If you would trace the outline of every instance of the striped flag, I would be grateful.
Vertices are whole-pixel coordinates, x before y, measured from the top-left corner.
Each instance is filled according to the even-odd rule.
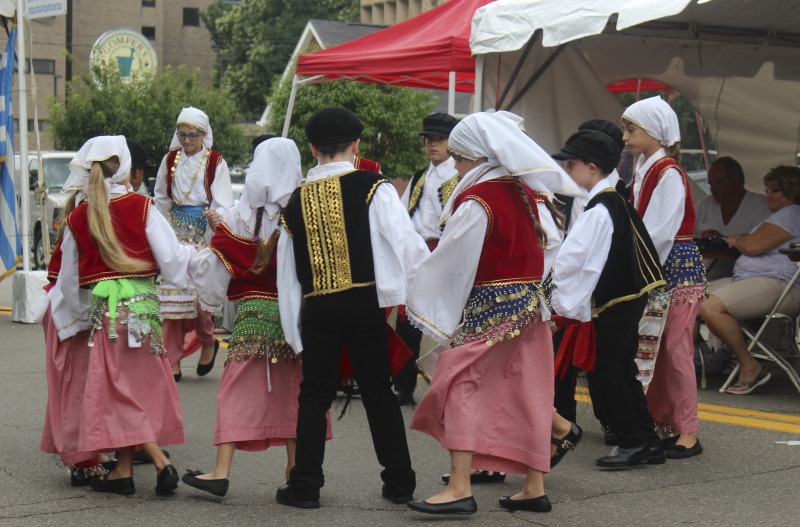
[[[0,266],[0,281],[15,272],[17,263],[22,261],[22,246],[16,219],[16,195],[14,185],[13,119],[12,102],[12,79],[14,68],[14,63],[16,35],[16,28],[12,28],[10,33],[5,51],[0,62]]]

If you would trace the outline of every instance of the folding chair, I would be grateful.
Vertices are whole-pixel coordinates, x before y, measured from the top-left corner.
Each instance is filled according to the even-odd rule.
[[[771,311],[767,315],[755,333],[743,323],[741,328],[745,336],[749,340],[747,349],[754,358],[774,362],[786,372],[796,388],[800,393],[800,375],[790,361],[795,362],[800,368],[800,353],[797,340],[797,323],[794,318],[778,312],[780,306],[800,275],[800,263],[791,280],[787,282],[785,287]],[[780,322],[790,337],[786,349],[780,349],[784,346],[772,346],[759,340],[771,322]],[[736,380],[740,368],[738,363],[719,391],[723,393]],[[792,254],[791,259],[796,262],[795,257],[800,258],[800,254]],[[786,254],[790,251],[780,250]]]

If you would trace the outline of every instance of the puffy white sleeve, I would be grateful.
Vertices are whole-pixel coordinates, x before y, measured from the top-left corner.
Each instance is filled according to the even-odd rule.
[[[452,340],[462,317],[463,310],[473,286],[488,224],[488,217],[483,207],[475,201],[469,200],[459,206],[448,222],[437,247],[419,268],[410,290],[407,302],[407,312],[413,322],[426,333],[442,344]]]
[[[205,248],[192,256],[188,266],[189,276],[197,291],[202,308],[207,311],[213,311],[227,299],[227,291],[231,278],[227,269],[215,252],[209,248]]]
[[[553,278],[554,288],[551,299],[552,306],[559,315],[585,322],[590,320],[592,307],[591,302],[592,295],[607,261],[613,233],[613,223],[607,208],[600,203],[592,208],[582,213],[561,246],[553,266]]]
[[[172,201],[167,194],[167,186],[166,175],[167,171],[166,166],[167,156],[164,156],[157,172],[155,185],[154,188],[154,201],[159,211],[164,215],[168,214],[172,205]]]
[[[83,330],[89,329],[88,310],[91,300],[91,293],[89,289],[81,289],[79,283],[78,260],[79,256],[77,246],[69,228],[64,230],[64,235],[61,243],[62,251],[62,260],[58,278],[51,295],[51,313],[53,322],[57,329],[60,341],[64,341]]]
[[[418,268],[430,252],[421,236],[415,231],[407,211],[402,205],[392,185],[381,183],[376,189],[369,207],[370,234],[373,256],[378,301],[381,308],[404,304],[406,300],[409,284],[413,282]]]
[[[282,227],[278,238],[277,251],[277,284],[279,300],[278,304],[284,336],[287,342],[297,354],[303,352],[303,347],[300,330],[300,318],[302,303],[302,288],[297,276],[292,236]]]
[[[210,204],[210,209],[221,213],[233,207],[233,195],[230,177],[230,171],[226,161],[222,158],[216,168],[214,179],[211,188],[212,201]]]
[[[655,188],[642,219],[654,244],[659,256],[660,262],[663,266],[672,247],[679,228],[683,220],[686,194],[682,176],[678,170],[670,167]]]
[[[545,203],[537,203],[537,210],[540,223],[547,237],[547,243],[544,253],[544,275],[546,276],[552,266],[562,244],[564,239],[563,232],[558,228],[552,215]]]
[[[194,247],[180,244],[172,228],[166,219],[157,208],[150,206],[146,227],[146,237],[154,258],[159,267],[162,279],[178,288],[185,288],[189,287],[188,265],[192,256],[196,251]]]

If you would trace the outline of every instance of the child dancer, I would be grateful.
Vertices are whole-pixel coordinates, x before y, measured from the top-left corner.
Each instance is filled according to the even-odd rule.
[[[189,270],[202,304],[214,307],[221,304],[225,298],[240,302],[218,395],[217,423],[214,440],[217,450],[217,461],[213,472],[188,471],[182,478],[186,484],[222,497],[228,490],[230,468],[235,449],[258,452],[273,446],[286,445],[287,455],[286,480],[294,464],[298,398],[302,376],[302,363],[285,341],[281,326],[277,300],[275,243],[281,210],[302,178],[300,154],[293,141],[283,138],[271,138],[258,145],[245,182],[245,189],[237,206],[226,212],[208,247],[192,258]],[[329,423],[328,440],[332,437]]]
[[[480,113],[467,116],[452,131],[448,145],[462,179],[444,210],[448,221],[437,248],[420,267],[406,303],[412,322],[441,343],[452,341],[455,347],[440,354],[431,386],[419,404],[410,427],[433,436],[450,451],[451,473],[446,489],[424,501],[412,501],[407,505],[415,511],[434,514],[473,514],[477,509],[470,483],[470,468],[527,474],[525,488],[516,495],[499,499],[502,508],[547,512],[552,509],[544,490],[544,474],[550,470],[550,435],[553,410],[553,358],[551,332],[539,313],[543,305],[538,294],[544,266],[542,249],[546,244],[538,219],[537,202],[546,199],[527,188],[531,180],[559,179],[569,181],[563,170],[509,119],[498,114]],[[462,331],[455,333],[463,315]]]
[[[587,206],[575,223],[556,258],[553,271],[552,306],[560,315],[583,322],[594,320],[597,352],[594,367],[593,403],[601,406],[607,423],[618,437],[618,444],[610,455],[597,460],[597,465],[604,468],[624,468],[642,463],[664,463],[664,451],[656,435],[641,383],[637,378],[638,370],[635,359],[638,348],[638,327],[650,290],[665,285],[655,249],[640,218],[631,205],[618,193],[609,177],[619,161],[621,149],[610,136],[600,131],[584,130],[572,135],[554,159],[567,160],[566,170],[575,181],[589,191]]]
[[[679,434],[674,441],[665,441],[667,458],[687,458],[703,453],[698,439],[697,392],[692,331],[701,299],[705,297],[707,288],[701,256],[693,241],[695,212],[686,174],[674,159],[679,148],[680,132],[677,116],[668,103],[656,96],[633,104],[623,114],[624,139],[629,152],[637,157],[631,200],[643,220],[657,251],[671,295],[667,300],[669,306],[652,378],[647,391],[649,410],[663,439]]]
[[[91,481],[92,490],[122,494],[134,494],[132,460],[135,448],[138,444],[150,455],[157,472],[156,493],[168,494],[178,486],[178,473],[159,449],[159,444],[183,443],[184,439],[182,414],[177,392],[161,342],[159,308],[153,280],[159,266],[163,275],[173,283],[187,285],[186,270],[193,249],[180,246],[164,217],[153,207],[151,199],[128,191],[124,185],[130,170],[130,156],[124,136],[103,136],[91,139],[82,147],[70,165],[70,180],[81,188],[87,200],[69,215],[62,243],[61,269],[56,283],[57,295],[51,305],[52,317],[62,343],[83,330],[89,329],[88,345],[90,349],[80,419],[78,449],[85,452],[120,451],[117,466],[109,475]]]

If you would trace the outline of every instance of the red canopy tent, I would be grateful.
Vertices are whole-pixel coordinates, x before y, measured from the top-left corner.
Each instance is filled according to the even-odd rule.
[[[299,56],[284,129],[286,136],[297,87],[307,84],[342,79],[451,91],[450,113],[452,113],[453,91],[474,92],[475,61],[471,55],[469,44],[472,17],[475,11],[494,0],[451,0],[443,4],[402,22],[366,36],[323,50]],[[309,77],[300,81],[299,76]]]

